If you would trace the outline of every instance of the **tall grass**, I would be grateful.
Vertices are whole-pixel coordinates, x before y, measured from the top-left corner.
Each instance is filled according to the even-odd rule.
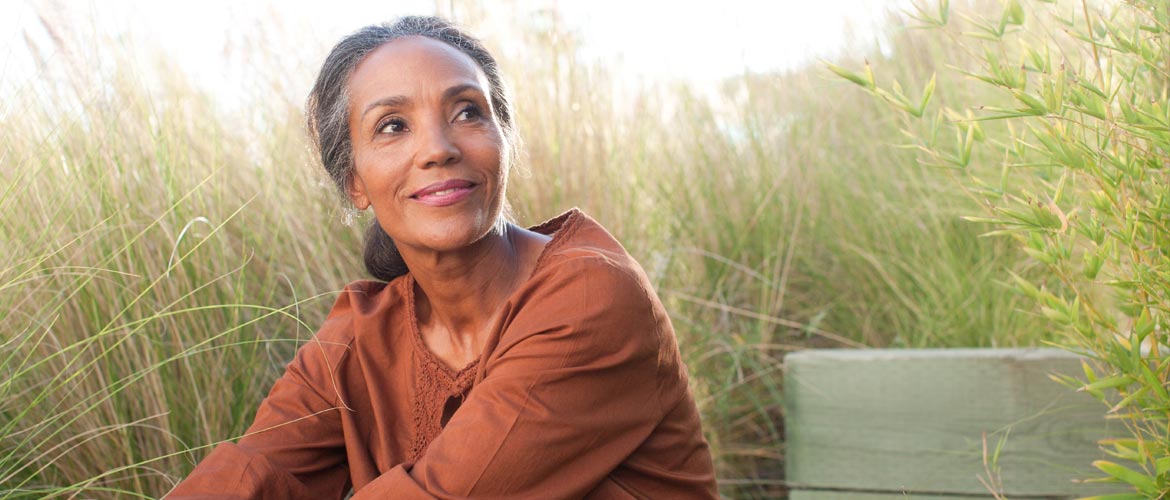
[[[0,497],[163,495],[216,442],[239,435],[291,352],[321,321],[337,289],[363,275],[358,264],[358,228],[342,225],[336,202],[305,145],[299,109],[277,76],[256,78],[274,86],[246,113],[224,109],[166,64],[127,57],[117,45],[99,47],[61,35],[52,47],[40,47],[46,79],[2,103],[0,198],[0,393]],[[535,223],[576,204],[610,228],[647,269],[672,315],[716,456],[724,493],[738,498],[775,495],[783,460],[780,392],[784,352],[807,347],[1032,345],[1048,337],[1034,317],[1018,312],[1026,303],[997,284],[1019,256],[1008,245],[976,237],[982,229],[957,220],[973,203],[906,152],[892,148],[884,111],[812,66],[792,73],[729,77],[712,97],[683,82],[658,82],[631,89],[612,68],[582,59],[571,35],[542,20],[516,30],[528,52],[502,61],[517,96],[520,126],[527,142],[526,175],[515,176],[509,194],[520,223]],[[922,72],[941,55],[925,36],[899,31],[893,23],[892,57],[908,72]],[[314,68],[293,66],[257,49],[253,70],[309,82]],[[87,47],[117,61],[114,73],[88,67],[81,55]],[[75,74],[49,80],[56,66],[74,68]]]
[[[174,67],[157,67],[153,78],[123,59],[116,74],[81,73],[42,82],[5,103],[2,186],[0,298],[0,373],[0,481],[2,494],[35,498],[82,489],[98,494],[120,490],[159,496],[199,457],[181,451],[241,434],[298,339],[307,338],[323,318],[331,293],[360,269],[342,249],[357,246],[355,232],[337,223],[335,206],[314,175],[295,114],[258,109],[260,121],[272,124],[262,135],[247,135],[207,97],[189,86]],[[61,38],[51,63],[83,69],[80,41]]]

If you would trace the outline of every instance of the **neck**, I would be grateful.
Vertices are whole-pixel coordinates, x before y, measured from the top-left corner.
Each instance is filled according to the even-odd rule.
[[[416,308],[420,328],[435,333],[437,337],[451,342],[452,347],[460,350],[477,351],[482,344],[488,324],[509,296],[528,274],[527,253],[521,234],[525,230],[502,222],[486,236],[468,247],[448,252],[400,250],[416,282]]]

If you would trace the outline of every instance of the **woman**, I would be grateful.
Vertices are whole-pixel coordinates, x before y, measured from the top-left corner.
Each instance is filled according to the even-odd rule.
[[[221,444],[171,493],[170,497],[343,498],[352,486],[356,498],[716,498],[711,459],[668,317],[640,267],[602,227],[576,209],[528,230],[504,219],[505,189],[518,141],[509,100],[495,62],[482,45],[439,18],[408,17],[389,25],[369,26],[343,39],[329,55],[308,100],[309,125],[326,168],[347,199],[359,210],[372,209],[377,220],[369,232],[365,257],[368,270],[382,282],[358,281],[346,287],[316,337],[301,348],[259,409],[254,423],[238,444]]]

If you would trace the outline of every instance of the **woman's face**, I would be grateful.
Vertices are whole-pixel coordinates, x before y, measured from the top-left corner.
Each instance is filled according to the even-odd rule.
[[[393,40],[370,53],[359,63],[349,81],[349,125],[355,168],[349,192],[357,209],[372,207],[380,224],[401,250],[448,251],[463,248],[487,235],[500,215],[507,180],[506,145],[500,125],[495,120],[489,97],[491,89],[483,72],[471,58],[441,41],[415,36]]]

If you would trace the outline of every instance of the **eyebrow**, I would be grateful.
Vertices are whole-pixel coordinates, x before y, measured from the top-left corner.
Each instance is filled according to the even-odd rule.
[[[390,96],[382,98],[366,106],[362,113],[362,118],[372,110],[379,107],[389,107],[404,106],[410,102],[410,98],[400,95],[396,96]],[[485,94],[478,85],[470,83],[464,83],[450,87],[443,92],[442,99],[447,100],[465,92],[470,90]]]

